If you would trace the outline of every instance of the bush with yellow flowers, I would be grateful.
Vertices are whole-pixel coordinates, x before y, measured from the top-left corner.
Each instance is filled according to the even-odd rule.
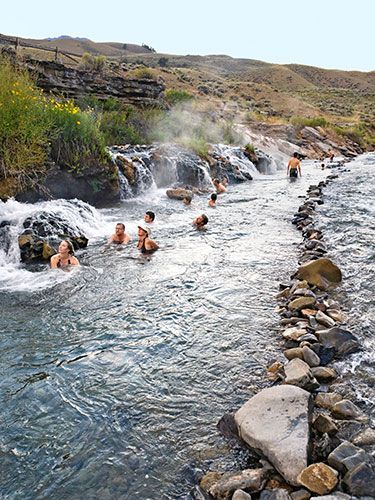
[[[18,183],[22,185],[28,184],[48,170],[48,162],[52,161],[61,166],[75,170],[81,170],[95,158],[104,161],[108,159],[102,134],[99,128],[100,122],[91,110],[81,111],[72,101],[45,95],[42,90],[37,88],[27,71],[18,68],[5,58],[0,58],[0,180],[9,177],[17,178]]]

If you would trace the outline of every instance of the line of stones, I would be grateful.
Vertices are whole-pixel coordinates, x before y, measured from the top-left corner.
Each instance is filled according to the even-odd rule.
[[[280,324],[284,329],[282,335],[286,342],[285,356],[289,362],[285,365],[276,361],[268,369],[269,378],[273,381],[301,388],[312,393],[315,402],[309,413],[315,415],[309,424],[313,446],[309,453],[312,463],[299,474],[297,483],[286,483],[267,461],[261,461],[263,469],[247,469],[237,473],[208,472],[192,492],[192,497],[198,500],[210,498],[241,500],[249,500],[253,497],[262,500],[308,500],[313,494],[322,495],[314,498],[336,499],[371,498],[375,489],[375,476],[370,466],[371,458],[359,445],[363,446],[375,443],[375,430],[368,428],[350,437],[351,442],[339,439],[339,420],[363,422],[368,420],[357,406],[337,393],[331,392],[329,386],[337,377],[336,370],[327,366],[330,362],[358,350],[360,346],[356,337],[340,326],[348,320],[338,303],[330,298],[327,289],[331,283],[341,281],[341,272],[329,259],[323,258],[327,252],[321,231],[315,228],[313,218],[316,206],[323,203],[322,188],[338,176],[330,174],[325,181],[309,188],[306,201],[299,208],[292,221],[302,233],[304,240],[299,272],[305,264],[317,267],[317,280],[310,282],[296,273],[289,286],[280,285],[281,290],[277,297],[279,301]],[[256,396],[243,406],[253,408]],[[300,485],[297,490],[289,484]],[[305,272],[303,277],[309,277],[309,272]],[[342,488],[351,494],[342,493]],[[271,389],[265,389],[260,394]]]
[[[303,234],[303,251],[298,263],[302,265],[288,288],[281,285],[282,290],[277,296],[280,305],[278,311],[282,318],[279,325],[287,328],[282,332],[286,349],[283,353],[289,362],[284,367],[277,363],[268,368],[272,379],[282,378],[284,383],[295,385],[311,392],[314,399],[313,419],[311,428],[312,442],[311,458],[314,463],[305,469],[299,476],[299,482],[311,492],[337,498],[349,498],[338,490],[346,490],[351,496],[375,498],[375,476],[371,466],[371,457],[361,448],[355,445],[374,444],[374,431],[369,428],[350,437],[351,441],[339,439],[340,422],[347,421],[367,422],[369,420],[354,403],[331,390],[331,385],[338,376],[335,370],[327,366],[332,360],[339,359],[361,349],[358,339],[348,331],[342,328],[342,324],[347,322],[348,318],[341,310],[339,303],[330,298],[328,293],[330,272],[324,273],[324,266],[334,267],[329,259],[323,257],[328,252],[323,242],[323,232],[315,227],[313,218],[316,206],[323,203],[322,188],[339,175],[329,175],[326,180],[309,187],[306,200],[299,208],[292,221]],[[307,280],[300,279],[306,276],[305,268],[315,266],[321,272],[320,281],[310,280],[307,272]],[[301,491],[299,495],[290,494],[293,500],[301,500],[309,497]],[[334,495],[326,494],[336,490]]]

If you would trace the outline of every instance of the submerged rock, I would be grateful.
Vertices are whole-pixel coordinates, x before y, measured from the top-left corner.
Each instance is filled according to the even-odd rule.
[[[342,275],[340,269],[330,260],[326,258],[319,258],[319,259],[309,262],[300,266],[297,273],[298,278],[306,280],[309,284],[314,285],[321,289],[326,290],[330,285],[339,283],[342,279]]]
[[[210,472],[203,477],[200,483],[200,487],[216,499],[224,500],[232,498],[233,492],[240,489],[247,489],[256,492],[261,490],[264,486],[273,468],[265,466],[265,467],[257,469],[247,469],[237,472],[230,472],[222,474]]]
[[[241,438],[251,447],[261,451],[284,478],[293,485],[298,485],[297,476],[307,465],[310,409],[309,408],[310,394],[301,388],[293,386],[282,385],[264,389],[253,397],[236,412],[235,419]]]

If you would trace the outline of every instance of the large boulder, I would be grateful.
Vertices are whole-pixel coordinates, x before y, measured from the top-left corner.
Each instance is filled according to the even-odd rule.
[[[297,272],[297,277],[301,279],[306,280],[309,284],[317,286],[321,289],[326,290],[331,285],[339,283],[342,279],[342,274],[339,268],[330,260],[326,258],[320,258],[306,263],[300,266]]]
[[[170,188],[172,189],[167,189],[166,192],[167,196],[171,199],[182,200],[185,198],[192,198],[194,193],[190,190],[182,188],[173,188],[175,189]]]
[[[327,348],[333,348],[335,351],[335,356],[340,357],[358,351],[360,347],[360,345],[356,337],[350,332],[339,327],[334,327],[327,330],[323,330],[316,332],[319,337],[319,340],[322,345]]]
[[[307,465],[309,440],[309,422],[311,413],[310,404],[310,394],[299,387],[284,385],[264,389],[253,397],[236,412],[235,419],[240,437],[252,448],[260,450],[286,480],[293,485],[298,485],[297,476]]]
[[[30,263],[34,262],[49,261],[50,257],[56,253],[59,243],[63,240],[70,240],[75,250],[85,248],[88,243],[87,237],[83,234],[76,219],[91,223],[95,219],[94,209],[85,203],[78,200],[65,201],[65,207],[58,213],[56,209],[52,211],[46,211],[42,208],[24,220],[23,225],[23,231],[18,237],[18,242],[20,250],[20,254],[22,262]]]

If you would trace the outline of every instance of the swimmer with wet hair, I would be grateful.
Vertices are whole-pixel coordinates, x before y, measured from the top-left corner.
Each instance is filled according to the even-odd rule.
[[[155,213],[151,211],[146,211],[145,215],[144,216],[144,220],[146,223],[147,224],[152,224],[154,222],[155,218]]]
[[[78,259],[74,255],[74,248],[72,244],[69,240],[62,240],[60,244],[58,249],[58,253],[51,257],[50,264],[52,269],[61,268],[61,269],[68,268],[71,266],[80,266]]]
[[[213,208],[215,208],[216,207],[217,195],[216,193],[212,193],[208,202],[208,205]]]
[[[204,229],[208,222],[208,217],[204,214],[199,215],[201,216],[196,217],[193,221],[193,225],[196,226],[197,229]]]

